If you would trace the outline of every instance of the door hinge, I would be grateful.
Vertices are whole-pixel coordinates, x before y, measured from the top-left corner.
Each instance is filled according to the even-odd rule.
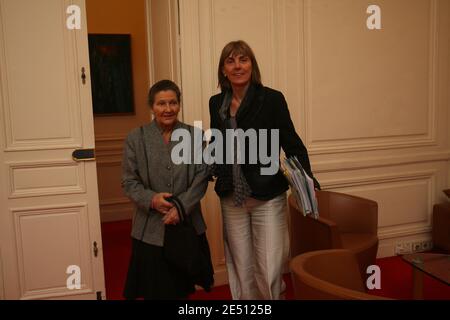
[[[102,292],[100,291],[98,291],[96,292],[97,300],[103,300],[102,297]]]

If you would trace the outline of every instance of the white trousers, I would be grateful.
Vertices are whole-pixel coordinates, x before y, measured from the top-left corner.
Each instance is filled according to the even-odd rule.
[[[282,294],[285,290],[285,284],[282,277],[284,267],[289,255],[289,240],[286,213],[286,193],[268,201],[261,201],[248,197],[241,208],[234,206],[233,196],[222,198],[221,203],[223,222],[225,254],[229,283],[233,300],[253,300],[266,299],[277,300],[282,298]]]

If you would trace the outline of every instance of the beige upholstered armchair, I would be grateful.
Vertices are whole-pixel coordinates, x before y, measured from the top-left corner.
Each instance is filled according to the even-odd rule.
[[[305,217],[299,208],[293,195],[289,196],[289,217],[291,252],[291,258],[303,253],[317,250],[336,249],[347,249],[354,253],[360,266],[361,274],[365,280],[367,267],[371,265],[375,264],[378,246],[377,228],[378,226],[378,207],[376,202],[371,200],[346,194],[328,191],[317,191],[316,194],[318,200],[319,216],[317,220],[310,216]]]
[[[346,299],[371,300],[386,299],[366,293],[366,285],[359,271],[359,264],[353,253],[348,250],[339,249],[337,250],[323,250],[304,253],[293,258],[290,263],[291,274],[294,290],[294,297],[298,300],[337,300]]]

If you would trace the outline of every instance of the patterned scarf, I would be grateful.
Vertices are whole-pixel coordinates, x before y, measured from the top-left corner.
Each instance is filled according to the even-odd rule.
[[[234,160],[232,172],[233,174],[233,187],[234,205],[237,207],[242,207],[243,203],[244,203],[246,198],[251,196],[252,192],[250,187],[248,184],[242,171],[241,165],[237,164],[238,145],[235,139],[234,148]],[[241,104],[235,117],[231,117],[229,112],[231,104],[232,98],[232,91],[230,90],[226,92],[223,102],[219,110],[219,114],[222,120],[226,122],[226,128],[235,130],[238,128],[237,123],[237,118],[240,113],[248,107],[254,92],[254,87],[250,85],[244,98]],[[227,141],[227,143],[231,143],[231,141]]]

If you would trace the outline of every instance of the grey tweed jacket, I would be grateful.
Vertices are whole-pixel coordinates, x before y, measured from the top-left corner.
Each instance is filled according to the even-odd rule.
[[[198,234],[205,233],[206,227],[202,214],[200,202],[206,191],[208,184],[208,168],[206,164],[174,164],[171,159],[171,151],[178,142],[170,142],[166,145],[163,140],[162,133],[154,119],[150,124],[143,126],[143,133],[140,127],[132,130],[128,135],[125,142],[122,167],[123,171],[122,178],[122,187],[125,193],[136,205],[136,210],[133,221],[131,236],[146,243],[163,247],[165,226],[162,221],[162,214],[150,208],[151,199],[156,193],[167,192],[177,196],[185,209],[187,215],[191,215],[193,224]],[[174,129],[187,129],[191,134],[192,153],[194,150],[194,140],[193,127],[178,121]],[[145,156],[145,149],[147,153],[148,165]]]

